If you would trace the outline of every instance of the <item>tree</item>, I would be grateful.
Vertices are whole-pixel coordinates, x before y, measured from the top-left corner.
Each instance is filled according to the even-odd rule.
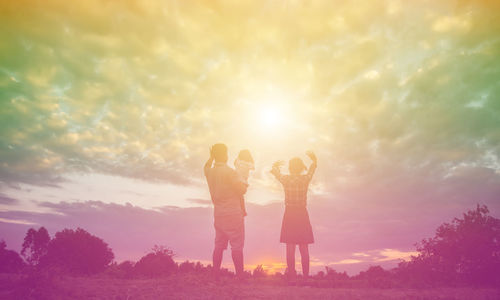
[[[477,205],[476,209],[464,213],[462,218],[456,218],[450,223],[444,223],[437,229],[435,237],[424,240],[417,245],[418,256],[412,258],[411,262],[400,265],[408,271],[413,272],[422,278],[443,283],[454,284],[493,285],[500,283],[500,220],[490,216],[488,207]]]
[[[153,251],[144,256],[137,262],[135,266],[135,270],[137,274],[146,276],[151,277],[156,277],[168,275],[172,273],[176,270],[177,266],[172,257],[174,256],[173,251],[168,248],[163,246],[159,246],[155,245],[151,250]]]
[[[97,237],[92,235],[83,229],[77,228],[76,230],[66,229],[56,233],[54,239],[50,241],[47,254],[44,258],[43,263],[47,265],[56,267],[71,274],[80,275],[85,275],[94,274],[102,271],[110,264],[114,257],[113,252],[103,240]]]
[[[25,258],[29,265],[33,266],[37,266],[39,263],[41,258],[47,253],[48,245],[50,241],[50,237],[47,230],[43,227],[40,227],[38,231],[32,228],[30,228],[27,232],[22,246],[21,255]]]
[[[7,250],[5,241],[1,239],[0,244],[0,273],[15,273],[19,271],[24,267],[24,263],[22,259],[17,252],[11,250]]]

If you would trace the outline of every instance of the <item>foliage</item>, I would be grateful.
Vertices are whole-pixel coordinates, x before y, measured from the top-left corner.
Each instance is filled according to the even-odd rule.
[[[387,270],[384,269],[380,266],[370,266],[366,271],[362,271],[352,279],[356,280],[360,280],[363,286],[373,288],[388,288],[393,285],[392,280],[393,274]]]
[[[437,229],[435,237],[423,240],[417,246],[418,256],[412,258],[410,262],[400,264],[398,272],[404,279],[428,284],[453,285],[494,285],[500,283],[500,220],[490,216],[488,207],[477,205],[476,209],[466,212],[462,218],[456,218],[450,223],[444,223]]]
[[[135,263],[131,261],[123,261],[122,263],[118,264],[114,262],[106,268],[106,274],[110,276],[111,277],[125,279],[129,279],[134,277],[135,273],[134,269]]]
[[[178,266],[178,271],[182,273],[195,272],[196,268],[196,264],[193,262],[191,262],[188,260],[183,262]]]
[[[495,286],[500,284],[500,220],[490,216],[487,206],[479,206],[465,213],[462,218],[454,218],[451,223],[444,223],[437,229],[434,237],[426,239],[417,244],[418,255],[400,263],[396,269],[386,270],[379,266],[372,266],[352,277],[328,267],[309,279],[302,279],[308,284],[319,287],[374,288],[408,287],[424,287],[454,285],[484,285]],[[173,260],[174,252],[165,246],[155,246],[136,263],[129,261],[110,264],[114,255],[105,242],[82,229],[73,230],[65,229],[57,234],[52,241],[43,227],[38,230],[32,229],[28,230],[23,246],[23,255],[30,264],[39,266],[31,271],[54,273],[53,270],[63,270],[76,275],[93,274],[106,269],[106,273],[112,277],[129,279],[139,277],[159,278],[175,273],[190,278],[198,277],[210,280],[213,266],[187,261],[178,264]],[[24,263],[14,251],[6,250],[5,242],[0,242],[0,272],[18,271]],[[251,272],[246,272],[248,278],[253,278],[264,284],[279,285],[284,282],[281,273],[269,276],[261,264]],[[228,279],[234,277],[234,273],[222,267],[219,274]],[[33,278],[41,277],[36,274]]]
[[[261,264],[259,265],[257,265],[253,271],[252,275],[253,275],[254,278],[262,278],[267,276],[268,275],[266,271]]]
[[[47,255],[43,257],[42,263],[45,265],[58,268],[65,272],[76,275],[85,275],[94,274],[103,271],[110,263],[114,257],[113,252],[103,240],[95,236],[80,228],[75,230],[65,229],[56,233],[55,238],[50,241],[48,248]]]
[[[24,266],[24,262],[17,252],[11,250],[7,250],[5,241],[1,239],[0,244],[0,273],[16,273],[22,270]]]
[[[31,266],[37,266],[39,263],[41,258],[46,254],[48,249],[48,245],[50,241],[50,237],[47,230],[43,227],[40,227],[38,231],[32,228],[27,231],[22,247],[21,254]]]
[[[174,256],[173,251],[168,248],[163,246],[159,246],[155,245],[151,252],[141,258],[136,264],[134,269],[137,274],[149,277],[156,277],[168,275],[174,272],[178,268],[172,257]]]

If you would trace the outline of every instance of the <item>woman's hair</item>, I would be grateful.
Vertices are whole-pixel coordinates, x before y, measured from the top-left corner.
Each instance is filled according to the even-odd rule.
[[[301,159],[297,157],[293,157],[289,162],[289,170],[290,174],[300,174],[305,170],[307,170],[307,168],[302,160],[303,159]]]
[[[254,162],[254,161],[251,155],[249,150],[245,149],[243,150],[241,150],[238,155],[238,159],[244,161],[249,162],[253,164]]]

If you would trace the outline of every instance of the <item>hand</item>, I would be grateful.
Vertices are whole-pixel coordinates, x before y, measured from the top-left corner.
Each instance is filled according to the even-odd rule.
[[[275,164],[274,162],[272,166],[273,170],[275,168],[279,168],[285,164],[286,163],[282,160],[280,160],[276,161]]]
[[[214,160],[213,150],[213,146],[210,146],[209,149],[209,153],[211,161],[212,160]]]
[[[306,154],[315,164],[317,162],[317,158],[313,151],[307,151]]]

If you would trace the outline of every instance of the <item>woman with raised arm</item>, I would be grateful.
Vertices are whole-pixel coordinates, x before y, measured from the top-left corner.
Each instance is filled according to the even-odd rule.
[[[296,275],[295,266],[295,249],[298,244],[301,256],[302,269],[304,278],[309,277],[309,257],[308,244],[314,243],[314,239],[307,209],[307,195],[309,184],[317,167],[317,159],[315,155],[312,151],[308,151],[307,154],[312,161],[308,170],[301,159],[297,157],[293,158],[289,161],[289,175],[285,175],[281,174],[280,167],[285,163],[281,161],[274,162],[271,172],[283,186],[285,194],[285,210],[283,218],[280,238],[280,242],[286,244],[287,269],[286,273],[288,280],[293,281]],[[308,173],[303,174],[304,170]]]

